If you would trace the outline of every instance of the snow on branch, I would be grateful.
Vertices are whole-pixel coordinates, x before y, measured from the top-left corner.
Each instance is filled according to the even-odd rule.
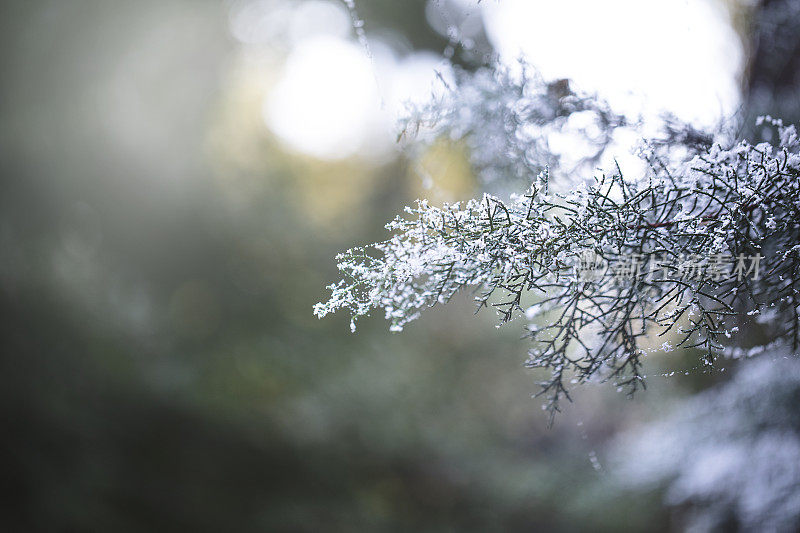
[[[652,170],[644,177],[629,179],[618,169],[579,184],[568,193],[555,191],[547,167],[555,161],[535,158],[547,152],[540,129],[570,110],[581,109],[599,113],[610,130],[625,122],[604,107],[566,91],[547,99],[548,84],[538,84],[535,91],[498,77],[482,79],[473,95],[454,95],[443,105],[445,119],[440,134],[470,138],[476,171],[490,180],[509,171],[502,165],[513,165],[515,174],[542,168],[525,191],[506,200],[489,194],[463,203],[435,207],[422,200],[386,226],[393,236],[386,241],[341,253],[336,259],[345,279],[331,286],[332,298],[313,309],[318,318],[342,309],[351,313],[353,331],[358,318],[380,308],[395,332],[420,316],[423,309],[448,302],[461,288],[475,291],[478,308],[494,308],[501,324],[522,316],[531,322],[525,332],[531,343],[528,366],[549,369],[550,375],[540,386],[552,418],[563,398],[569,399],[568,384],[602,378],[631,393],[644,386],[642,337],[671,333],[675,347],[700,348],[708,365],[727,349],[742,320],[764,318],[797,350],[800,339],[798,290],[800,286],[800,158],[795,128],[767,118],[779,133],[780,143],[753,145],[743,141],[721,146],[690,130],[671,145],[652,143],[643,155]],[[510,125],[504,130],[493,124],[488,135],[479,136],[472,115],[482,106],[499,106],[497,120]],[[512,93],[498,103],[491,99],[508,90]],[[421,115],[433,117],[435,103]],[[459,98],[465,104],[454,119]],[[498,147],[497,136],[511,139]]]

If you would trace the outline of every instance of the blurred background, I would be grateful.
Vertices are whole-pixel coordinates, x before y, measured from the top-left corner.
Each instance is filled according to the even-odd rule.
[[[586,386],[549,430],[536,393],[536,375],[522,368],[526,356],[521,327],[493,328],[493,316],[475,316],[468,295],[396,335],[379,316],[366,321],[351,335],[346,315],[316,320],[311,307],[328,296],[324,286],[337,279],[334,256],[339,250],[385,238],[384,224],[413,199],[461,200],[479,193],[462,148],[441,142],[412,162],[397,141],[396,119],[406,102],[425,102],[455,64],[471,70],[495,58],[510,65],[521,56],[549,78],[569,77],[624,111],[643,114],[669,112],[704,126],[734,114],[748,118],[770,112],[791,123],[799,117],[800,10],[795,0],[691,0],[670,2],[467,0],[282,0],[190,1],[8,0],[0,8],[0,173],[0,304],[3,310],[0,403],[1,526],[7,531],[148,531],[559,530],[653,531],[682,529],[688,502],[667,498],[660,480],[631,489],[613,465],[628,437],[673,413],[699,392],[727,386],[736,364],[712,375],[702,371],[694,354],[677,352],[648,361],[648,390],[631,400],[605,386]]]

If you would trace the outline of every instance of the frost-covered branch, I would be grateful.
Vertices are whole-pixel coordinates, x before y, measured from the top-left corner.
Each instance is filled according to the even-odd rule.
[[[474,73],[456,70],[454,85],[440,80],[445,86],[441,95],[425,105],[413,107],[402,125],[402,137],[412,137],[415,141],[409,148],[424,147],[431,138],[444,137],[463,142],[468,148],[472,165],[481,184],[489,191],[505,192],[527,187],[532,178],[547,168],[552,176],[560,183],[575,175],[595,168],[613,141],[616,130],[634,122],[612,111],[606,103],[594,96],[574,91],[566,79],[547,82],[520,64],[520,73],[513,73],[507,69],[481,69]],[[571,145],[568,153],[554,145],[555,138],[570,137]],[[575,147],[575,139],[580,140],[580,148]]]
[[[332,287],[332,299],[314,307],[319,318],[344,308],[351,313],[353,330],[357,318],[381,308],[394,331],[399,331],[428,307],[449,301],[459,289],[474,289],[479,308],[494,308],[503,324],[523,315],[533,322],[525,331],[532,343],[528,365],[551,370],[551,376],[540,384],[552,417],[561,399],[569,398],[568,385],[601,377],[632,393],[645,384],[642,373],[643,337],[674,333],[676,346],[700,348],[710,365],[745,319],[765,314],[772,320],[776,335],[788,338],[796,350],[800,340],[798,321],[800,277],[800,157],[795,129],[771,120],[781,139],[777,145],[740,142],[724,147],[695,139],[678,150],[652,143],[644,156],[651,169],[645,176],[630,180],[618,168],[573,188],[569,193],[554,192],[547,170],[541,172],[526,191],[507,200],[491,195],[439,208],[422,201],[386,226],[394,235],[386,241],[337,256],[344,279]],[[529,146],[533,155],[542,153],[533,137],[513,136],[509,146],[488,148],[477,158],[477,172],[505,172],[493,158],[505,150],[510,154],[508,164],[531,171],[524,147]],[[608,268],[587,278],[584,266],[587,258]],[[535,127],[543,113],[531,104],[527,109]],[[508,117],[514,135],[527,119]],[[545,121],[558,115],[557,105]],[[557,102],[572,98],[564,93]],[[449,117],[448,125],[461,123]],[[474,100],[489,105],[481,96]]]

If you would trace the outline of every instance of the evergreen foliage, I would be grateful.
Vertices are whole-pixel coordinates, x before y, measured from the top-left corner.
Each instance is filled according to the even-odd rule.
[[[709,366],[720,354],[739,354],[744,343],[735,336],[751,323],[769,323],[770,337],[788,343],[796,353],[800,341],[799,302],[800,272],[800,146],[795,128],[766,116],[759,120],[776,131],[778,142],[756,144],[698,130],[673,120],[668,122],[664,134],[643,143],[639,154],[649,170],[638,176],[628,177],[617,164],[609,172],[578,180],[573,176],[599,162],[613,141],[615,129],[637,123],[614,113],[593,97],[574,94],[564,80],[548,84],[532,76],[487,70],[461,76],[445,97],[413,112],[405,129],[427,131],[416,140],[423,144],[443,135],[467,143],[474,170],[488,190],[527,176],[528,188],[506,198],[488,193],[466,202],[435,207],[423,199],[385,227],[394,235],[384,242],[349,250],[336,258],[345,279],[331,286],[331,299],[314,307],[318,317],[346,308],[355,320],[381,308],[393,331],[400,331],[426,308],[447,302],[461,289],[475,290],[478,308],[494,308],[502,324],[523,316],[530,322],[525,335],[532,342],[528,366],[550,369],[550,377],[540,384],[552,418],[563,398],[569,398],[569,384],[601,379],[631,393],[645,385],[641,359],[647,354],[642,337],[671,334],[675,347],[698,348]],[[579,164],[564,168],[561,156],[548,149],[547,136],[568,127],[571,115],[590,114],[597,135],[584,135],[589,151],[577,158]]]

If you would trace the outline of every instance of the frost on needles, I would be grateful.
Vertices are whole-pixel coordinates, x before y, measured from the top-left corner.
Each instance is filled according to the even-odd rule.
[[[534,171],[538,155],[542,164],[525,189],[506,198],[491,195],[437,208],[422,199],[386,226],[393,236],[382,242],[349,250],[336,257],[344,279],[331,286],[331,298],[313,309],[318,318],[342,309],[349,311],[353,331],[358,318],[382,308],[392,331],[400,331],[430,306],[447,303],[460,289],[474,290],[478,307],[496,310],[501,324],[523,316],[529,324],[524,333],[530,343],[528,366],[551,371],[540,389],[552,418],[563,398],[569,399],[568,384],[601,378],[631,393],[644,386],[642,337],[670,334],[675,347],[697,348],[708,365],[721,355],[737,356],[746,351],[736,333],[750,321],[769,322],[770,334],[796,353],[800,344],[799,304],[800,266],[800,148],[795,128],[768,117],[763,120],[777,131],[778,142],[753,145],[745,141],[716,141],[686,125],[671,123],[667,136],[647,143],[640,155],[650,168],[644,176],[629,180],[617,166],[599,176],[576,182],[569,193],[557,190],[554,176],[563,176],[556,156],[548,154],[542,131],[559,127],[571,113],[591,111],[609,131],[626,122],[603,105],[569,91],[553,96],[552,85],[525,76],[514,82],[507,74],[462,74],[447,96],[412,114],[413,120],[435,124],[434,133],[467,143],[477,175],[494,184],[503,172]],[[596,277],[581,276],[580,263],[587,256],[615,266],[634,259],[641,269],[623,277],[608,271]],[[718,258],[758,258],[759,276],[749,264],[747,275],[709,271],[711,260]],[[498,124],[493,135],[481,136],[479,126],[499,119],[509,122],[504,140],[498,146]],[[610,132],[588,159],[594,163],[609,144]],[[454,109],[467,103],[472,107],[457,114]],[[524,127],[527,135],[515,134]]]

